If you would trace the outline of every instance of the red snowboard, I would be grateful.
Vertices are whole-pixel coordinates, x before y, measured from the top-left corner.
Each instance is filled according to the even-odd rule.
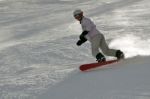
[[[98,67],[99,67],[109,64],[114,63],[119,61],[117,60],[109,60],[109,61],[97,63],[93,63],[85,64],[82,65],[78,68],[82,71],[85,71],[91,69]]]

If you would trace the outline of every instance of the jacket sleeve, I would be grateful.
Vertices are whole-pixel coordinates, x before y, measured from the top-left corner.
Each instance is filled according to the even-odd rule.
[[[80,36],[80,38],[79,36],[80,40],[87,39],[85,37],[88,33],[88,31],[83,31]]]

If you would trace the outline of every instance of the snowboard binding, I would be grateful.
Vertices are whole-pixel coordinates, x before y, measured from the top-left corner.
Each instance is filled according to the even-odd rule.
[[[105,56],[103,54],[99,53],[96,55],[96,59],[98,60],[95,61],[101,62],[105,62],[106,60]]]

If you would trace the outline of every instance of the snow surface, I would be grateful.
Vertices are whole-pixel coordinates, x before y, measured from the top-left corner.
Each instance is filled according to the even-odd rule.
[[[150,11],[150,0],[0,0],[0,99],[150,99],[150,55]],[[112,48],[120,49],[124,51],[127,59],[118,63],[88,72],[79,72],[78,67],[82,64],[96,61],[91,54],[90,45],[87,41],[83,46],[79,47],[76,46],[76,41],[78,40],[78,36],[81,32],[80,24],[73,18],[72,13],[76,8],[81,8],[84,12],[85,16],[90,17],[95,23],[100,31],[104,34],[109,45]],[[107,57],[108,59],[112,59],[114,57]]]

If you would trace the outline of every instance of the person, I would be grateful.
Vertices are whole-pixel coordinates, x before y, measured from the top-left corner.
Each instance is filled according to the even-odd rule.
[[[88,18],[83,15],[83,11],[80,9],[78,9],[74,11],[73,14],[74,18],[80,22],[82,28],[82,32],[83,31],[79,37],[79,39],[76,44],[78,45],[76,46],[80,46],[88,40],[89,42],[90,40],[91,46],[92,54],[96,59],[96,61],[101,62],[107,61],[106,60],[106,59],[104,55],[99,51],[99,49],[100,47],[102,51],[105,55],[109,56],[113,56],[117,58],[119,60],[124,58],[124,53],[120,50],[110,49],[107,44],[105,38],[103,34],[97,30],[96,25]]]

